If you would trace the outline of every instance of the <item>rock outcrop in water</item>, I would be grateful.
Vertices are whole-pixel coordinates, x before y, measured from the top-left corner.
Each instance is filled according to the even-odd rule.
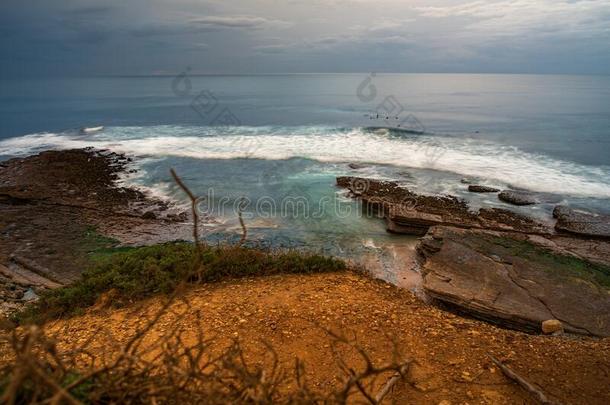
[[[600,238],[610,238],[610,216],[595,214],[570,208],[565,206],[556,206],[552,214],[557,220],[555,227],[557,230],[585,236]]]
[[[510,204],[521,206],[527,205],[531,205],[539,203],[538,198],[532,193],[524,191],[504,190],[497,195],[499,199]]]
[[[494,193],[500,191],[499,189],[487,186],[477,185],[469,185],[468,190],[469,192],[480,193]]]
[[[477,317],[513,328],[539,332],[542,322],[549,319],[559,319],[567,332],[600,336],[610,336],[610,266],[592,262],[541,237],[531,238],[524,234],[461,229],[446,227],[433,227],[421,241],[418,250],[422,257],[423,288],[430,297]],[[599,242],[605,251],[609,250],[608,242]]]
[[[337,185],[347,189],[356,197],[361,199],[368,209],[373,209],[380,213],[386,220],[388,231],[398,233],[424,236],[430,227],[440,225],[468,228],[475,228],[522,232],[534,234],[548,234],[553,233],[552,229],[531,219],[504,209],[492,208],[481,209],[478,213],[471,211],[465,201],[452,196],[429,196],[416,194],[395,182],[348,176],[337,178]]]
[[[424,196],[416,194],[395,182],[353,177],[338,177],[337,184],[350,190],[353,196],[361,199],[366,209],[373,209],[386,220],[388,231],[416,235],[425,235],[418,244],[423,278],[423,289],[429,297],[475,316],[513,328],[539,332],[543,321],[557,318],[568,332],[610,337],[610,242],[599,239],[607,236],[610,224],[607,217],[579,212],[563,207],[557,207],[554,214],[558,219],[556,230],[580,234],[576,236],[558,232],[532,219],[504,209],[484,208],[472,213],[465,201],[451,196]]]

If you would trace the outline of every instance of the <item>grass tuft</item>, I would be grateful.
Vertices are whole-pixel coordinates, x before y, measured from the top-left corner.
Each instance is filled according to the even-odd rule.
[[[92,306],[103,293],[113,290],[113,302],[118,305],[159,293],[168,293],[174,290],[181,281],[186,280],[192,282],[213,282],[230,278],[284,274],[296,274],[341,271],[346,269],[346,263],[337,259],[293,251],[269,252],[238,246],[203,247],[201,254],[201,261],[194,260],[197,253],[195,246],[188,243],[181,242],[144,247],[101,252],[93,257],[93,266],[84,272],[82,278],[71,285],[44,293],[38,302],[29,306],[22,312],[15,315],[15,319],[19,324],[30,323],[39,323],[52,319],[79,314],[85,308]],[[201,262],[201,269],[193,269],[193,263]]]
[[[606,289],[610,289],[610,266],[590,262],[576,257],[558,254],[549,250],[526,241],[519,241],[508,238],[495,237],[492,241],[495,246],[496,252],[502,255],[510,255],[517,256],[538,264],[538,268],[547,271],[551,271],[555,274],[570,278],[574,277],[594,283]]]

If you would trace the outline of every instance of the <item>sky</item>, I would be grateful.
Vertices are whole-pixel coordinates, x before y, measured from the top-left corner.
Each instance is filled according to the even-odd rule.
[[[610,0],[496,0],[492,1],[470,0],[308,0],[196,0],[2,0],[0,4],[0,77],[33,76],[148,75],[174,74],[189,67],[193,73],[230,74],[349,72],[530,73],[610,74]]]

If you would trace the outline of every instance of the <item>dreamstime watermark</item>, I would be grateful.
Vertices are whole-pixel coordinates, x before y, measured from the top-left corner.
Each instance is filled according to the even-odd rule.
[[[413,195],[406,195],[403,199],[388,198],[381,193],[379,199],[371,189],[373,180],[354,178],[349,186],[350,197],[367,197],[361,199],[349,200],[338,195],[313,198],[307,193],[308,188],[289,182],[285,185],[285,175],[278,162],[273,162],[270,167],[264,167],[257,182],[276,197],[264,196],[253,200],[247,197],[233,198],[215,195],[213,188],[207,190],[206,195],[197,200],[197,209],[202,216],[213,217],[225,217],[240,214],[246,219],[258,218],[265,219],[274,218],[321,221],[329,217],[342,218],[353,217],[377,218],[417,209],[417,198]],[[375,84],[375,72],[365,77],[356,89],[356,94],[360,102],[368,104],[374,103],[374,113],[368,114],[369,127],[376,126],[404,131],[414,134],[426,134],[426,127],[400,103],[396,96],[381,97]],[[176,96],[187,99],[189,107],[199,116],[206,125],[218,127],[238,127],[242,125],[240,120],[228,105],[223,104],[212,90],[206,88],[198,91],[194,89],[190,67],[172,79],[171,89]],[[231,139],[227,148],[236,156],[248,158],[254,156],[261,145],[255,133],[250,133],[230,128],[222,133],[226,129],[218,128],[222,135],[226,135]],[[426,157],[434,161],[440,158],[444,152],[443,146],[429,137],[424,137],[411,145],[422,149]]]
[[[389,95],[380,100],[378,89],[374,82],[377,76],[376,72],[372,72],[363,79],[356,88],[356,95],[359,101],[365,104],[369,104],[378,101],[372,112],[365,114],[368,122],[366,127],[378,127],[398,130],[417,135],[422,135],[427,134],[426,128],[423,124],[413,113],[409,113],[407,109],[398,99],[395,95]],[[445,152],[444,146],[436,140],[431,139],[417,143],[416,149],[421,150],[429,161],[433,163],[440,159]]]
[[[393,95],[388,95],[379,102],[373,112],[365,115],[373,124],[380,124],[386,127],[400,129],[417,133],[425,133],[426,129],[422,123],[411,113],[410,114],[400,101]],[[373,82],[377,74],[373,72],[365,77],[358,86],[356,90],[356,94],[359,101],[363,103],[370,103],[374,101],[378,98],[378,92],[377,88]]]
[[[230,108],[221,104],[215,94],[210,89],[203,89],[193,95],[193,87],[190,74],[191,68],[187,67],[183,72],[173,78],[171,85],[172,90],[175,95],[179,97],[185,97],[190,98],[190,108],[198,114],[208,125],[217,126],[240,126],[241,122],[236,115],[232,112]]]
[[[252,219],[256,218],[265,219],[320,220],[330,217],[342,219],[351,217],[366,218],[382,218],[388,214],[393,215],[415,210],[417,205],[417,199],[413,197],[404,198],[400,201],[391,201],[385,198],[372,196],[365,199],[346,200],[336,196],[323,196],[317,199],[313,199],[306,195],[289,195],[279,198],[268,196],[263,196],[253,199],[247,197],[233,198],[226,196],[216,196],[214,188],[209,188],[206,194],[197,198],[196,207],[199,214],[204,217],[229,217],[241,213],[244,219]],[[354,197],[363,195],[352,191]]]
[[[229,106],[223,104],[212,90],[205,88],[198,91],[194,91],[191,76],[191,68],[187,67],[186,69],[172,79],[171,86],[173,94],[179,97],[188,99],[189,107],[201,118],[205,125],[216,127],[238,127],[242,125],[242,122]],[[248,136],[237,133],[232,135],[229,149],[237,152],[246,157],[252,157],[258,148],[258,143],[254,136]]]

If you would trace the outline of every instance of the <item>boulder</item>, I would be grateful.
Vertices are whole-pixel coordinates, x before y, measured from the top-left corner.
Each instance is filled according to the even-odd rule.
[[[503,201],[511,204],[520,206],[527,205],[531,205],[539,203],[538,198],[532,193],[525,191],[508,190],[504,190],[498,194],[498,198]]]
[[[468,190],[469,192],[482,193],[492,193],[500,191],[499,189],[491,187],[480,185],[469,185]]]
[[[553,211],[553,215],[557,220],[555,227],[557,230],[585,236],[590,236],[600,238],[610,238],[610,216],[602,215],[574,209],[566,206],[556,206]]]
[[[594,263],[565,251],[536,244],[527,235],[509,232],[495,232],[477,229],[463,229],[439,226],[431,228],[427,235],[421,239],[418,248],[421,259],[422,287],[430,298],[476,317],[512,328],[539,333],[542,322],[552,319],[559,320],[567,332],[599,336],[610,336],[610,258],[606,257],[606,264]]]

